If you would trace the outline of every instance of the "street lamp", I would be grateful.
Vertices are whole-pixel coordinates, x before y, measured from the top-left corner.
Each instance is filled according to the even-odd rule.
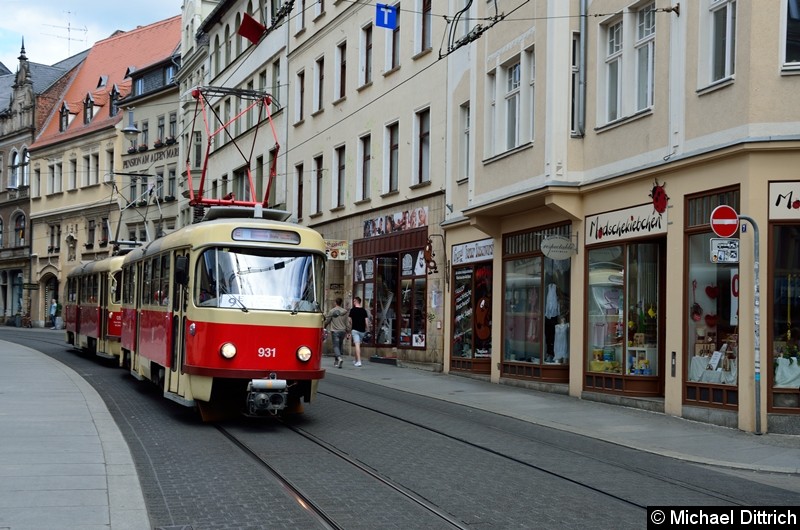
[[[129,119],[128,121],[128,125],[122,129],[123,134],[132,141],[136,139],[136,137],[140,132],[136,127],[134,123],[134,117],[133,108],[128,108],[128,115]]]

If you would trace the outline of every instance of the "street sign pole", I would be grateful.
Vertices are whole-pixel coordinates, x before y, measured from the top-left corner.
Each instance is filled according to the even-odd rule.
[[[759,231],[758,226],[755,220],[749,216],[739,215],[739,219],[747,221],[752,224],[754,233],[754,370],[755,392],[755,434],[761,435],[761,414],[760,410],[761,406],[760,347],[760,300],[759,277]]]

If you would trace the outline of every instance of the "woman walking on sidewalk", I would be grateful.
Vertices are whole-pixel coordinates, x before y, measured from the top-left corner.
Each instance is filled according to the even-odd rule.
[[[330,328],[335,359],[334,367],[341,368],[343,363],[342,356],[344,339],[348,329],[348,311],[342,307],[343,299],[338,296],[335,301],[335,305],[326,315],[324,322],[324,329]]]
[[[364,336],[368,330],[369,320],[367,311],[361,305],[361,298],[357,296],[353,298],[353,306],[349,311],[347,332],[348,330],[348,338],[351,334],[354,346],[354,365],[358,367],[362,366],[361,357],[361,346]]]

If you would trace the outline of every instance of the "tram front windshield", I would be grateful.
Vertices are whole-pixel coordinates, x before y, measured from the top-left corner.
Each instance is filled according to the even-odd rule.
[[[321,312],[323,292],[323,277],[324,257],[317,255],[262,249],[220,247],[204,250],[197,263],[194,302],[201,307],[214,307],[245,311],[254,310],[275,310],[295,312]]]

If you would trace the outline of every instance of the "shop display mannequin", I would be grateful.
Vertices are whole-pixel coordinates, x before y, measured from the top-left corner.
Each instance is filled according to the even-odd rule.
[[[569,352],[568,333],[569,329],[569,325],[564,317],[560,317],[559,324],[555,325],[554,350],[554,361],[563,363],[568,356]]]

